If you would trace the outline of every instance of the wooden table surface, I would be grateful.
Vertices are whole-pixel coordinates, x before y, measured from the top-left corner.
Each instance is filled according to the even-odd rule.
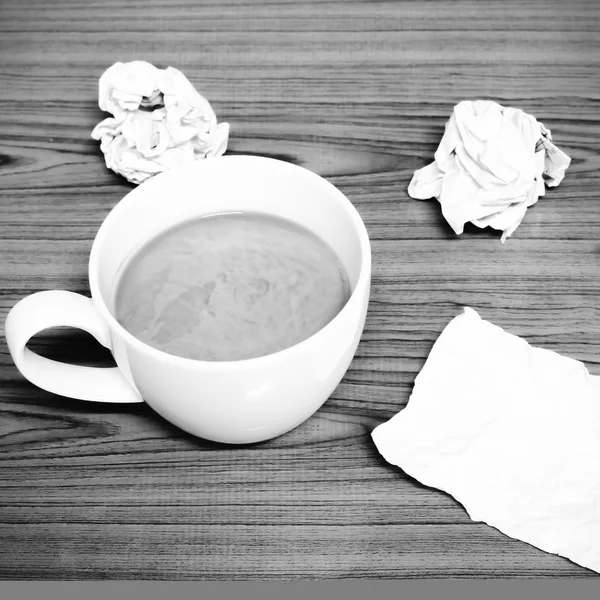
[[[264,579],[379,578],[597,578],[595,573],[471,521],[463,507],[450,496],[422,485],[379,457],[370,432],[406,406],[415,378],[443,327],[466,305],[529,342],[584,361],[592,373],[600,376],[600,84],[600,4],[596,2],[489,1],[301,2],[296,0],[207,2],[148,0],[144,2],[1,0],[0,15],[0,321],[23,296],[44,289],[65,289],[88,295],[87,262],[94,235],[108,212],[133,186],[106,168],[98,144],[89,134],[104,115],[97,106],[97,79],[113,62],[140,59],[181,69],[231,128],[229,151],[278,157],[321,173],[351,198],[370,232],[373,254],[372,294],[364,335],[345,378],[325,405],[306,423],[278,439],[246,447],[220,446],[182,433],[144,405],[119,406],[71,401],[42,391],[25,381],[12,364],[3,335],[0,342],[0,577],[6,579]],[[573,158],[565,180],[530,209],[513,237],[502,246],[498,232],[470,227],[458,238],[444,221],[437,202],[412,200],[405,191],[414,171],[430,162],[453,106],[462,99],[488,98],[532,113],[552,130],[555,142]],[[55,359],[89,365],[111,366],[111,356],[85,333],[57,329],[35,337],[29,347]]]

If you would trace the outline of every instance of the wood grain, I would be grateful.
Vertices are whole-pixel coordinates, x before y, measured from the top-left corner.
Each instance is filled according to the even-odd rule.
[[[94,234],[109,211],[133,186],[107,169],[90,130],[104,115],[97,107],[97,79],[111,63],[139,58],[181,69],[231,127],[229,152],[275,156],[309,168],[327,177],[351,199],[368,227],[373,251],[372,295],[366,327],[358,352],[343,382],[319,412],[301,427],[273,441],[244,447],[220,446],[186,435],[143,406],[90,405],[53,396],[26,383],[13,365],[3,338],[0,347],[0,579],[160,579],[513,578],[596,577],[595,573],[471,521],[463,508],[447,494],[425,487],[385,462],[375,450],[369,432],[406,406],[415,379],[442,327],[466,305],[532,343],[584,361],[592,373],[600,376],[600,153],[600,5],[596,2],[489,1],[357,2],[236,1],[218,2],[147,0],[143,2],[3,0],[0,13],[0,320],[21,297],[42,289],[67,289],[88,295],[87,261]],[[498,232],[471,227],[457,238],[441,217],[438,203],[411,200],[405,191],[413,171],[430,161],[455,102],[486,97],[533,113],[551,129],[556,143],[574,159],[564,181],[530,209],[514,236],[501,246]],[[44,355],[79,364],[110,365],[112,358],[85,333],[57,330],[37,336],[30,346]]]

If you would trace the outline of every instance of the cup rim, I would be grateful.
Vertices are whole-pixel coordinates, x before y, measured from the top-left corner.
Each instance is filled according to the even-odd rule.
[[[370,242],[365,224],[351,201],[335,186],[323,177],[304,167],[278,159],[260,156],[240,154],[213,157],[178,167],[158,174],[128,192],[110,211],[100,226],[93,242],[89,257],[88,275],[93,304],[108,324],[111,331],[117,331],[119,335],[134,347],[145,353],[165,361],[181,364],[200,365],[208,368],[225,370],[256,366],[281,359],[292,354],[321,335],[348,312],[351,306],[360,301],[359,293],[370,282],[371,270],[371,251]],[[278,351],[252,358],[223,361],[211,361],[182,357],[162,351],[142,341],[124,328],[113,315],[106,304],[100,290],[98,278],[100,258],[100,248],[110,226],[126,208],[127,204],[161,180],[177,176],[177,174],[210,168],[212,161],[235,163],[250,162],[269,164],[278,169],[288,169],[312,180],[335,198],[350,217],[359,239],[361,259],[361,265],[357,281],[348,301],[329,323],[307,338],[293,345]]]

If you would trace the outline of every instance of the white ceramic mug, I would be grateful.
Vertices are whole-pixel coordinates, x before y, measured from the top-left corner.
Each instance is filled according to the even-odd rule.
[[[10,353],[18,369],[29,381],[48,391],[75,399],[108,402],[146,402],[160,415],[187,432],[214,441],[229,443],[251,443],[275,437],[296,427],[318,410],[338,385],[353,358],[364,327],[370,290],[371,252],[366,227],[350,201],[330,183],[306,169],[277,160],[248,156],[227,156],[200,161],[156,176],[128,193],[109,214],[98,231],[90,254],[89,273],[91,299],[68,291],[42,291],[18,301],[6,318],[5,331]],[[295,346],[261,357],[239,361],[213,362],[181,358],[150,347],[127,332],[115,319],[113,308],[116,282],[127,258],[154,235],[189,218],[230,211],[258,211],[290,219],[310,229],[331,245],[346,268],[352,290],[351,297],[339,314],[320,331]],[[39,356],[26,347],[28,340],[40,331],[57,326],[69,326],[86,330],[113,353],[117,368],[95,368],[64,364]]]

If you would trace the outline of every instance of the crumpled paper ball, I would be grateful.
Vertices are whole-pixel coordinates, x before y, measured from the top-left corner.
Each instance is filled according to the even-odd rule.
[[[504,106],[492,101],[461,101],[455,106],[435,155],[433,163],[416,171],[408,187],[408,194],[415,199],[435,198],[440,202],[443,215],[457,235],[463,232],[465,223],[470,222],[481,228],[489,226],[502,231],[502,243],[517,229],[529,207],[545,194],[545,185],[553,188],[561,182],[571,159],[553,144],[550,130],[532,116],[519,109]]]
[[[99,81],[99,108],[114,115],[98,123],[92,132],[92,137],[101,142],[101,149],[105,156],[106,166],[134,183],[138,184],[158,173],[200,159],[222,155],[227,147],[229,132],[229,123],[217,123],[217,118],[208,101],[198,93],[183,73],[171,66],[161,70],[146,61],[133,61],[126,63],[117,62],[105,71]]]

